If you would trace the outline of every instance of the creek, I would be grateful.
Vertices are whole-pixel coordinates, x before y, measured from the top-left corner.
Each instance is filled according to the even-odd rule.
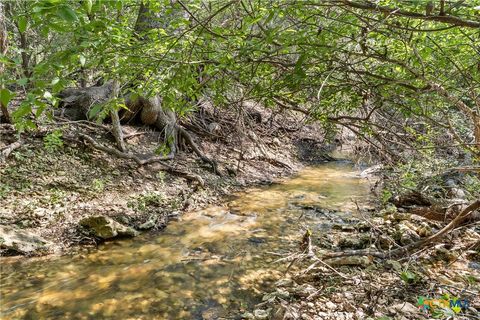
[[[297,176],[269,186],[254,188],[238,194],[222,206],[215,206],[186,214],[178,221],[171,222],[161,233],[143,235],[133,239],[107,242],[88,252],[80,254],[31,259],[2,258],[0,272],[0,318],[5,319],[216,319],[220,317],[232,318],[261,301],[261,291],[269,289],[285,270],[285,263],[274,263],[280,257],[298,249],[305,227],[312,229],[314,238],[328,233],[333,224],[347,223],[353,218],[357,203],[368,203],[370,183],[359,176],[358,172],[350,163],[338,161],[304,169]]]

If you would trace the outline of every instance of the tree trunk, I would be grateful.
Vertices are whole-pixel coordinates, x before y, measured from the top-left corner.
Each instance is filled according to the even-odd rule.
[[[0,54],[5,56],[7,51],[8,45],[7,38],[8,36],[6,28],[5,18],[3,4],[4,3],[0,2]],[[3,116],[3,120],[7,123],[11,123],[11,118],[6,104],[5,106],[0,100],[0,109]],[[4,64],[0,62],[0,74],[4,74],[4,70],[5,68]],[[3,80],[0,89],[4,89]]]
[[[118,149],[122,151],[124,153],[126,149],[123,136],[123,132],[121,126],[119,114],[117,109],[113,109],[110,113],[111,118],[112,122],[112,132],[115,138],[117,145]],[[119,94],[119,85],[118,81],[114,81],[113,84],[113,88],[111,92],[111,99],[117,99]]]
[[[162,107],[162,98],[158,96],[147,98],[139,98],[142,106],[141,113],[141,119],[144,124],[155,125],[158,129],[163,130],[165,145],[168,147],[170,155],[175,155],[179,147],[178,138],[179,140],[179,135],[176,114],[172,111]],[[147,2],[141,1],[138,16],[135,25],[135,31],[139,36],[141,41],[148,41],[147,37],[142,36],[142,33],[157,28],[167,28],[170,20],[178,14],[178,10],[173,9],[168,14],[165,9],[160,12],[152,12]]]

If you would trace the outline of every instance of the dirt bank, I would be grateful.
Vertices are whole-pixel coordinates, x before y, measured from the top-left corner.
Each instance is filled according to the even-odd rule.
[[[61,130],[53,130],[59,125],[42,124],[35,133],[21,134],[21,147],[13,151],[5,162],[0,163],[0,224],[24,232],[29,236],[40,236],[47,244],[46,249],[23,252],[27,255],[64,252],[77,245],[94,245],[101,240],[79,224],[82,219],[92,216],[106,216],[122,224],[144,232],[159,231],[171,221],[186,211],[198,209],[219,201],[233,192],[250,185],[268,183],[283,176],[296,172],[302,165],[302,158],[312,162],[324,160],[321,131],[318,127],[306,126],[296,132],[294,141],[286,128],[265,121],[268,111],[256,111],[259,116],[244,122],[241,128],[227,128],[222,135],[199,131],[193,136],[204,153],[218,161],[221,176],[213,173],[209,167],[188,150],[181,151],[173,160],[165,162],[171,169],[201,178],[204,183],[203,188],[197,181],[166,171],[163,162],[140,166],[129,160],[121,159],[94,149],[89,144],[78,138],[81,133],[94,137],[100,143],[107,145],[112,143],[112,136],[104,127],[90,123],[65,121]],[[161,145],[162,134],[149,128],[125,125],[123,129],[126,133],[127,148],[139,154],[150,153]],[[0,133],[0,149],[17,140],[13,128],[8,125],[2,125]],[[7,246],[5,238],[2,242],[2,255],[18,254],[23,251]],[[217,124],[226,128],[229,122],[227,116],[217,119]],[[194,128],[189,121],[190,127],[192,133]]]

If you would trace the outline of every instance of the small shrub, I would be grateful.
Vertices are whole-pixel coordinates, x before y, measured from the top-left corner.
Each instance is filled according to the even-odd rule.
[[[54,152],[58,150],[63,147],[63,141],[62,137],[63,135],[62,131],[57,129],[51,133],[46,135],[43,139],[44,144],[44,148],[49,152]]]

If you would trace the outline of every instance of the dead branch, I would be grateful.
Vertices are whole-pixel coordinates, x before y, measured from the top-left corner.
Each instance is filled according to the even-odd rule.
[[[125,141],[126,140],[137,136],[143,135],[148,133],[145,131],[141,131],[143,132],[136,132],[126,135],[123,137]]]
[[[6,160],[12,152],[22,146],[25,143],[21,140],[19,140],[1,149],[0,150],[0,162],[6,161]]]

